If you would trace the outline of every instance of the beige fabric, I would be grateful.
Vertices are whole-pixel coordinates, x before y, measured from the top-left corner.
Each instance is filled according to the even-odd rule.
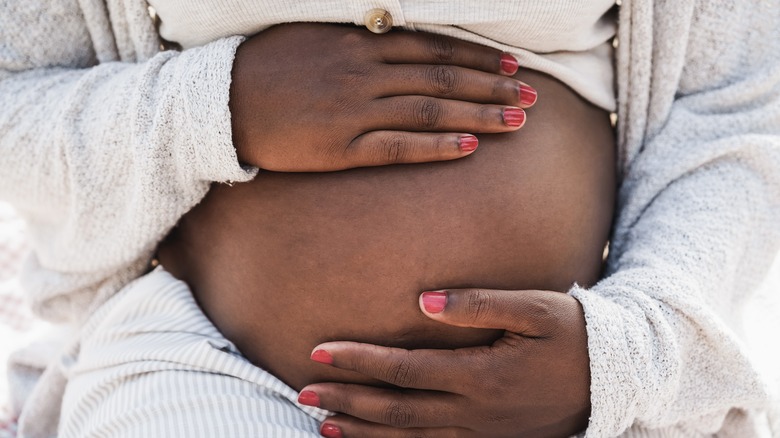
[[[617,51],[619,166],[622,178],[607,279],[588,291],[575,288],[571,293],[583,303],[588,326],[593,408],[588,437],[616,436],[632,426],[694,436],[718,433],[728,437],[753,437],[768,429],[766,413],[779,405],[748,356],[742,338],[742,309],[761,280],[780,244],[780,114],[780,5],[777,0],[753,2],[679,0],[623,1],[618,32],[621,43]],[[34,251],[24,280],[37,312],[52,319],[78,321],[143,271],[157,241],[206,191],[209,181],[247,180],[254,175],[236,164],[227,105],[231,63],[240,37],[225,38],[185,52],[158,53],[157,37],[142,0],[0,0],[0,198],[12,202],[28,222]],[[55,363],[47,371],[21,418],[22,425],[57,415],[62,377]],[[35,436],[55,433],[50,428]]]
[[[545,72],[565,83],[588,100],[609,111],[615,111],[613,53],[611,40],[616,30],[616,16],[612,12],[615,0],[513,1],[484,1],[462,0],[444,2],[384,0],[373,1],[305,0],[286,2],[275,0],[254,1],[248,0],[150,0],[160,20],[160,32],[162,37],[188,48],[199,46],[230,35],[252,35],[274,24],[290,22],[325,22],[350,23],[364,27],[366,14],[375,9],[385,10],[390,14],[394,27],[447,35],[496,48],[514,55],[523,67]]]

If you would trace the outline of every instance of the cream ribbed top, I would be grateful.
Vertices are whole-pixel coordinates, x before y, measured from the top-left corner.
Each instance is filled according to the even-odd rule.
[[[610,111],[615,111],[614,75],[611,39],[615,34],[616,22],[614,14],[610,14],[615,0],[532,0],[492,1],[394,0],[332,1],[310,0],[289,1],[269,0],[259,1],[237,0],[149,0],[161,21],[160,33],[163,38],[189,48],[202,45],[223,37],[233,35],[252,35],[275,24],[293,22],[327,22],[364,24],[366,15],[373,9],[383,9],[390,13],[394,27],[447,35],[492,47],[515,55],[523,67],[544,72],[562,81],[591,102]]]

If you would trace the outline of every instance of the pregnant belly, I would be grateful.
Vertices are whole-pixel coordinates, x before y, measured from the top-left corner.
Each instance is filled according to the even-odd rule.
[[[536,87],[540,96],[537,105],[528,111],[528,124],[516,133],[480,136],[480,147],[472,156],[452,162],[360,169],[324,174],[287,174],[263,172],[252,183],[214,186],[205,200],[185,217],[160,249],[160,260],[169,271],[190,284],[199,303],[216,326],[254,363],[268,370],[296,389],[315,381],[365,381],[358,376],[309,361],[313,346],[328,340],[351,340],[411,348],[451,348],[489,343],[501,334],[495,331],[449,327],[426,319],[418,309],[418,295],[425,290],[468,287],[565,291],[575,282],[589,286],[598,279],[611,221],[615,188],[614,138],[607,114],[582,100],[568,88],[544,75],[526,71],[521,78]]]

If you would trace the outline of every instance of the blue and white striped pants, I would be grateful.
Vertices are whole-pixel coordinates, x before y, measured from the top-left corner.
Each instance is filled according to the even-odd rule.
[[[297,392],[267,372],[253,365],[239,353],[234,345],[222,336],[198,307],[187,285],[160,267],[125,288],[105,304],[88,321],[82,336],[76,362],[68,366],[68,381],[62,406],[59,430],[60,437],[316,437],[319,423],[328,412],[296,404]]]

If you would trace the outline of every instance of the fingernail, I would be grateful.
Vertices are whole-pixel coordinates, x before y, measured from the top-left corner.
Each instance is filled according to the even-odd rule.
[[[448,298],[446,291],[436,291],[434,292],[424,292],[422,295],[422,300],[423,306],[427,312],[435,314],[443,311],[446,306]]]
[[[328,438],[342,438],[342,433],[341,429],[337,426],[329,423],[324,423],[321,428],[320,431],[321,436]]]
[[[511,55],[503,52],[500,56],[500,63],[502,71],[507,74],[512,75],[516,73],[519,67],[518,61]]]
[[[298,399],[298,403],[308,406],[319,407],[320,405],[320,401],[319,397],[315,392],[306,390],[307,391],[302,391],[299,395]]]
[[[538,96],[537,91],[531,87],[526,85],[520,85],[520,100],[521,104],[525,106],[529,106],[533,105],[536,101]]]
[[[310,358],[315,361],[321,363],[331,365],[333,364],[333,358],[330,353],[324,350],[316,350],[311,354]]]
[[[470,135],[464,135],[459,138],[459,146],[460,150],[464,153],[470,153],[477,149],[478,145],[478,140],[476,136]]]
[[[503,112],[503,117],[504,123],[508,126],[513,127],[517,127],[522,126],[525,120],[525,113],[523,109],[509,107],[511,108],[505,108]]]

